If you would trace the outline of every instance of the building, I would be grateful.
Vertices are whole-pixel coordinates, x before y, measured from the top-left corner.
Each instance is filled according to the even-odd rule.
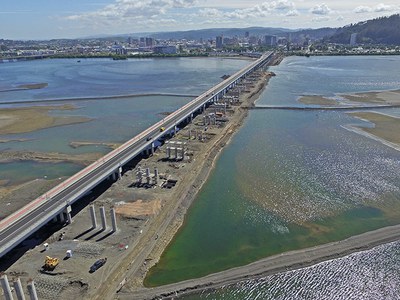
[[[277,44],[277,37],[273,35],[265,35],[264,38],[264,44],[268,46],[276,46]]]
[[[148,47],[152,48],[153,47],[155,43],[154,42],[154,38],[148,37],[146,37],[145,42],[145,46]]]
[[[217,36],[216,39],[216,48],[218,49],[222,49],[223,47],[223,36]]]
[[[153,51],[157,54],[177,54],[177,47],[174,45],[160,45],[158,46],[154,46]]]
[[[356,45],[357,41],[357,33],[352,33],[350,37],[350,45]]]

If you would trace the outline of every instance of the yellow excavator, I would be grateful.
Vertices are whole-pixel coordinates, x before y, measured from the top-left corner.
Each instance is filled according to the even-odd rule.
[[[46,258],[44,264],[44,269],[47,270],[53,270],[59,263],[59,259],[57,258],[53,258],[49,256],[46,256]]]

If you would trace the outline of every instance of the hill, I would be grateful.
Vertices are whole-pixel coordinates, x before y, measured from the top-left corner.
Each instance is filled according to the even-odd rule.
[[[375,19],[348,25],[338,29],[337,32],[329,37],[325,38],[325,41],[334,43],[345,44],[349,44],[351,35],[357,33],[356,42],[362,44],[377,44],[396,45],[400,45],[400,15],[396,14],[388,17],[382,17]]]

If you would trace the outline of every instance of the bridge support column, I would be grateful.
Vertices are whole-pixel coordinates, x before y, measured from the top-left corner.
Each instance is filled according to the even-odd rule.
[[[25,300],[25,296],[23,290],[20,278],[18,277],[14,282],[14,287],[16,294],[18,300]]]
[[[72,218],[71,213],[72,209],[70,205],[69,204],[66,208],[66,212],[69,225],[70,224],[72,223]]]
[[[154,155],[155,149],[155,145],[153,141],[151,144],[151,154]]]
[[[96,218],[94,205],[90,205],[89,207],[89,211],[92,223],[92,229],[96,229],[97,227],[97,222]]]
[[[101,206],[99,210],[100,210],[101,221],[102,225],[102,231],[105,231],[107,227],[106,218],[105,210],[104,206]]]
[[[188,132],[188,139],[191,140],[191,129],[189,129]]]
[[[7,276],[8,275],[4,275],[0,278],[2,289],[3,287],[4,295],[5,300],[13,300],[13,298],[11,290]]]
[[[157,185],[159,180],[159,173],[157,168],[155,168],[154,171],[154,181],[155,185]]]
[[[60,222],[63,223],[65,222],[65,219],[64,212],[61,212],[59,215]]]
[[[30,281],[32,282],[28,283],[28,287],[27,285],[29,296],[30,294],[30,299],[33,300],[38,300],[38,298],[35,285],[34,282],[35,281]]]
[[[116,232],[117,230],[117,223],[115,209],[113,208],[111,208],[110,212],[111,216],[112,228],[112,232]]]
[[[119,166],[118,171],[118,178],[121,179],[122,177],[122,166]]]
[[[116,173],[112,173],[112,180],[115,181],[116,181]]]

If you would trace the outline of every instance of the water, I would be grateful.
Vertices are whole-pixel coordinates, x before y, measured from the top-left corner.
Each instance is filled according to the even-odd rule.
[[[199,94],[221,81],[220,77],[225,74],[232,74],[246,65],[249,61],[215,58],[168,58],[164,59],[150,58],[148,59],[131,59],[119,61],[114,61],[110,59],[81,59],[80,63],[73,59],[41,60],[1,64],[0,69],[0,90],[6,90],[22,84],[37,83],[48,83],[48,87],[43,89],[6,92],[0,92],[0,103],[7,101],[38,100],[78,97],[86,97],[107,96],[148,93]]]
[[[202,299],[209,299],[218,300],[227,299],[232,300],[275,299],[295,300],[302,299],[336,300],[343,299],[369,299],[373,300],[390,299],[400,299],[400,241],[379,246],[370,250],[352,254],[345,257],[328,261],[309,267],[266,277],[255,280],[245,281],[213,291],[206,291],[202,293],[178,298],[187,300]]]
[[[341,112],[281,111],[256,110],[251,111],[243,126],[223,152],[212,174],[189,211],[184,225],[146,279],[147,285],[158,285],[201,276],[248,263],[267,256],[285,251],[307,247],[345,238],[349,236],[392,224],[400,223],[399,203],[400,191],[400,153],[378,142],[344,129],[347,124],[367,124]],[[348,61],[342,64],[343,71],[337,73],[338,79],[331,78],[331,83],[321,86],[318,79],[308,78],[306,82],[301,82],[303,68],[306,75],[320,77],[319,73],[309,71],[313,66],[330,71],[332,65],[339,65],[337,57],[327,57],[314,60],[303,58],[290,58],[281,65],[273,68],[278,77],[273,78],[259,102],[263,104],[280,104],[274,96],[278,94],[285,104],[294,104],[301,86],[308,86],[300,91],[328,95],[331,87],[337,84],[335,92],[340,90],[341,83],[347,67],[355,77],[354,65],[365,65],[375,58],[370,57],[358,58],[352,63]],[[392,58],[378,58],[383,70],[387,70],[386,78],[395,81]],[[296,80],[288,81],[281,75],[280,68],[284,74],[290,73],[289,64],[309,66],[295,68],[299,73]],[[346,80],[354,91],[368,90],[367,85],[360,83],[360,79]],[[382,78],[370,78],[364,82],[379,82]],[[386,112],[399,113],[398,108]],[[380,72],[376,72],[376,77],[381,76]],[[375,84],[370,89],[378,89]]]
[[[320,95],[330,97],[335,96],[335,93],[349,93],[380,90],[398,89],[400,85],[400,75],[397,71],[400,67],[400,56],[338,56],[336,57],[312,57],[301,59],[297,57],[291,57],[285,58],[281,64],[270,68],[270,70],[275,72],[278,76],[271,79],[267,88],[267,91],[257,104],[270,105],[290,105],[305,106],[295,101],[302,95]]]
[[[84,59],[79,63],[73,59],[41,60],[0,64],[0,91],[12,88],[21,84],[38,83],[49,83],[45,89],[0,92],[0,108],[34,105],[56,105],[71,104],[75,106],[75,110],[54,110],[49,114],[60,116],[79,116],[91,118],[89,122],[38,130],[33,132],[18,134],[0,135],[1,140],[25,140],[0,143],[0,151],[24,151],[55,152],[73,154],[90,153],[94,152],[104,154],[111,150],[106,147],[98,145],[71,148],[70,143],[76,141],[123,143],[129,139],[163,118],[165,113],[172,112],[194,98],[192,97],[167,96],[143,96],[121,97],[117,96],[136,95],[143,93],[161,93],[198,95],[223,79],[219,78],[225,74],[232,74],[247,65],[250,61],[216,58],[173,58],[169,59],[131,59],[124,61],[114,61],[110,59]],[[22,183],[17,173],[10,170],[22,170],[31,166],[29,162],[16,165],[0,163],[0,180],[6,180],[11,184]],[[34,168],[21,177],[23,182],[42,177],[42,173],[53,173],[45,170],[52,164],[40,164],[41,168]],[[71,175],[70,168],[59,167],[60,172],[54,176],[49,175],[48,179]],[[43,100],[72,99],[68,101],[44,103]],[[109,99],[95,99],[101,96],[116,96]],[[32,104],[17,104],[22,101],[32,101]],[[83,97],[89,97],[93,100],[76,100]],[[75,165],[74,170],[83,167]]]

